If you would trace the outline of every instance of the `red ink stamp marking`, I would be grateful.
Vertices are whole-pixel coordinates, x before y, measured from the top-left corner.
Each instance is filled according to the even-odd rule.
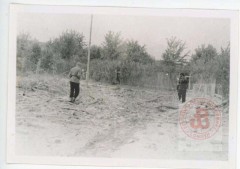
[[[191,138],[197,140],[205,140],[215,135],[221,126],[222,113],[219,110],[217,106],[212,100],[204,98],[195,98],[189,101],[181,108],[179,116],[179,123],[184,133]]]

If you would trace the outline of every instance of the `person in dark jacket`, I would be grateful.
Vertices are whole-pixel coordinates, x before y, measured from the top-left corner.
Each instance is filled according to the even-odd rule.
[[[117,67],[116,72],[116,83],[119,84],[120,84],[120,67]]]
[[[77,62],[76,66],[71,69],[69,73],[70,83],[70,100],[71,98],[70,102],[72,102],[72,103],[76,101],[74,100],[78,97],[79,93],[80,83],[81,74],[81,70],[80,66],[81,66],[80,62]]]
[[[186,100],[186,94],[188,86],[188,81],[183,72],[182,74],[181,72],[177,87],[178,95],[180,101],[182,98],[182,102],[183,104]]]

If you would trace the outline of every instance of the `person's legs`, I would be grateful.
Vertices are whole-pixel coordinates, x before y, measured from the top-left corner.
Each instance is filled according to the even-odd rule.
[[[80,84],[79,83],[75,83],[75,93],[74,98],[76,99],[78,97],[79,93],[79,90],[80,86],[79,88]]]
[[[120,83],[120,78],[118,73],[117,76],[116,80],[119,85]]]
[[[180,101],[181,99],[181,93],[182,92],[178,91],[178,97]]]
[[[74,97],[74,83],[72,82],[70,82],[70,98]]]
[[[183,104],[186,100],[186,90],[182,91],[182,102]]]
[[[77,83],[74,83],[72,84],[73,88],[73,93],[72,102],[75,102],[75,99],[78,97],[79,93],[79,85],[81,84]]]
[[[70,102],[73,102],[74,94],[74,83],[72,82],[70,82],[70,96],[69,94],[70,98]]]

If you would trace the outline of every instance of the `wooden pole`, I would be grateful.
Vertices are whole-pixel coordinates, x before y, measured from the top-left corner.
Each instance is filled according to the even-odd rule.
[[[89,41],[88,50],[88,55],[87,70],[86,75],[87,87],[88,85],[89,77],[89,73],[90,59],[90,55],[91,41],[92,29],[92,25],[93,15],[91,15],[90,31]]]
[[[191,87],[191,74],[189,74],[189,83],[188,88],[190,91]]]

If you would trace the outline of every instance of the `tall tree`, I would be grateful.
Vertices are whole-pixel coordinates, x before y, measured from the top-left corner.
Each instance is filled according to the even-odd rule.
[[[18,35],[17,38],[17,57],[20,58],[24,58],[22,57],[26,56],[26,54],[30,53],[31,48],[30,46],[30,42],[31,38],[29,34],[27,33],[22,33]]]
[[[56,38],[53,42],[53,44],[54,52],[59,54],[62,59],[70,60],[74,58],[74,56],[83,57],[84,50],[84,46],[86,45],[84,41],[84,36],[76,31],[71,30],[67,30],[61,34],[59,38]]]
[[[152,63],[153,61],[153,60],[149,54],[147,52],[145,48],[145,46],[143,46],[139,45],[138,41],[131,40],[126,43],[126,54],[127,60],[140,63],[145,64]]]
[[[218,57],[218,61],[219,67],[217,73],[217,78],[216,80],[218,85],[219,83],[222,87],[223,96],[227,98],[228,98],[229,94],[230,76],[230,42],[227,47],[225,48],[226,49],[222,48],[220,53]]]
[[[54,54],[52,45],[53,45],[52,41],[51,40],[47,42],[42,51],[43,58],[42,56],[41,61],[41,69],[42,67],[44,71],[51,72],[53,70],[53,66],[54,62],[57,62],[55,61],[54,60]]]
[[[103,43],[103,57],[107,59],[116,60],[114,59],[119,59],[122,53],[121,44],[122,46],[122,41],[120,37],[120,33],[115,33],[111,31],[109,31],[105,36],[105,41]]]
[[[27,33],[22,33],[17,36],[17,70],[24,71],[24,72],[29,71],[35,71],[37,64],[41,57],[41,49],[40,42],[36,41],[38,40],[33,40],[29,34]]]
[[[186,59],[185,59],[189,54],[189,52],[185,52],[186,46],[185,42],[183,42],[175,37],[171,37],[170,39],[167,39],[167,45],[168,45],[166,50],[165,51],[162,56],[164,62],[167,63],[172,64],[185,63],[186,61]]]
[[[91,53],[90,57],[92,58],[90,59],[100,59],[102,57],[101,54],[102,48],[96,45],[92,45],[91,48],[91,52],[89,53]]]
[[[34,42],[33,46],[32,47],[30,58],[31,62],[35,65],[36,65],[41,57],[41,48],[39,42]]]
[[[195,50],[195,54],[193,54],[191,61],[191,70],[193,74],[195,77],[196,78],[202,82],[210,82],[216,79],[216,75],[219,67],[218,59],[218,55],[217,51],[212,45],[208,45],[207,48],[205,45],[201,45],[203,46],[199,47]]]
[[[187,52],[185,52],[186,48],[186,43],[179,39],[175,38],[177,37],[172,37],[169,39],[167,39],[167,48],[163,54],[162,56],[163,60],[162,65],[165,72],[169,75],[170,81],[174,86],[176,82],[174,75],[178,74],[180,72],[176,72],[182,69],[187,62],[186,59],[187,56],[189,56],[189,51]]]

